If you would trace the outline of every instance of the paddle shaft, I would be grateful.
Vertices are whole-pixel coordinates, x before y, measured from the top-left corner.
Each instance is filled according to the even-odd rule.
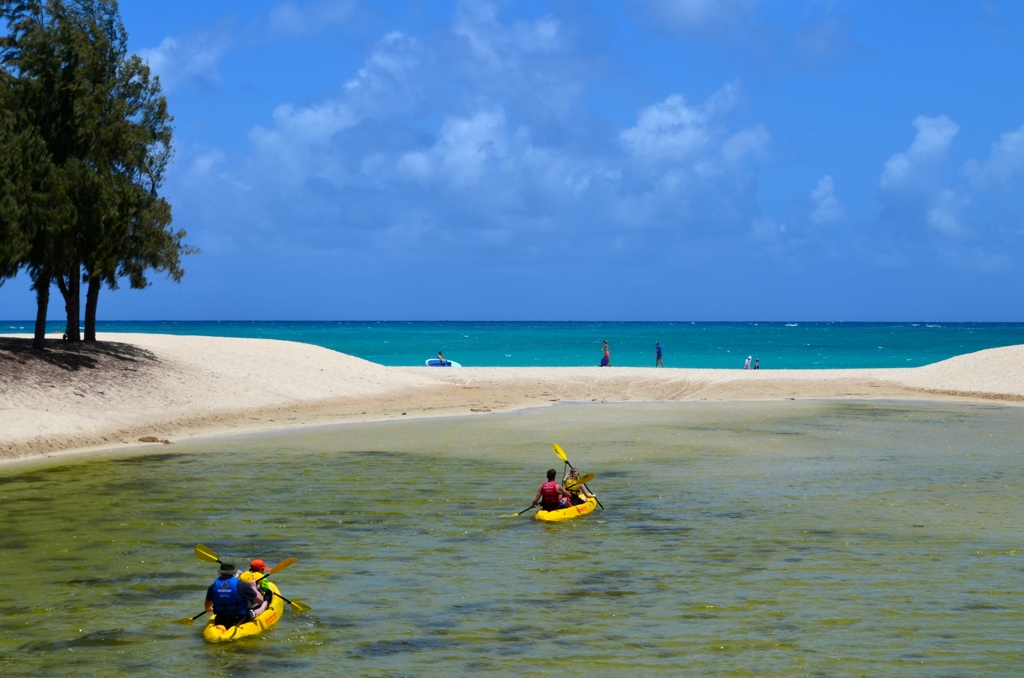
[[[287,603],[291,605],[296,608],[296,611],[300,611],[299,607],[305,608],[306,606],[300,603],[299,605],[284,596],[278,591],[274,591],[273,595],[279,597]],[[253,581],[253,585],[257,585],[264,579],[265,579],[275,572],[272,571]],[[278,565],[274,567],[277,569]]]
[[[208,562],[216,562],[222,565],[224,564],[215,553],[208,547],[199,543],[194,550],[197,557]],[[261,579],[285,569],[296,562],[298,562],[298,558],[287,558],[277,564],[263,575]]]
[[[208,612],[204,610],[204,611],[190,618],[187,618],[176,620],[176,623],[190,625],[196,620]]]

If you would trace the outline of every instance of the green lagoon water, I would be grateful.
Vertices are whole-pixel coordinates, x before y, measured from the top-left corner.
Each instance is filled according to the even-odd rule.
[[[1007,676],[1021,672],[1024,572],[1021,536],[1024,410],[1011,407],[875,402],[788,402],[784,403],[569,405],[512,414],[340,426],[152,447],[133,456],[74,458],[0,467],[0,542],[4,585],[0,590],[0,674],[5,676],[250,675],[454,676],[469,675]],[[286,596],[313,606],[307,614],[291,615],[265,635],[226,645],[206,644],[199,629],[171,622],[199,612],[216,568],[191,553],[197,542],[240,564],[253,557],[300,560],[274,577]],[[592,486],[608,510],[560,525],[503,516],[528,506],[548,467],[562,468],[550,443],[561,443],[575,465],[598,474]]]

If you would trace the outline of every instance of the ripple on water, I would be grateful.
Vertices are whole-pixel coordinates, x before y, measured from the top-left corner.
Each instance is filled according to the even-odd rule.
[[[1010,675],[1019,668],[1020,572],[1019,521],[1023,475],[1017,452],[1024,425],[1019,409],[921,403],[798,403],[564,406],[518,414],[339,427],[177,444],[172,451],[5,469],[0,478],[0,542],[8,585],[0,590],[0,671],[6,675],[67,675],[70,660],[78,674],[203,675],[272,672],[296,675],[624,675]],[[202,610],[203,593],[217,567],[191,556],[197,542],[241,566],[251,557],[301,559],[274,577],[285,595],[315,608],[302,616],[289,611],[273,632],[230,645],[206,645],[194,627],[169,623]],[[530,503],[546,469],[559,463],[549,449],[557,440],[576,464],[597,474],[591,486],[608,510],[565,524],[542,524],[530,517],[502,518]]]

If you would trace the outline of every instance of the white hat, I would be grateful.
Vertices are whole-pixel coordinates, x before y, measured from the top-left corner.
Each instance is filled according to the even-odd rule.
[[[748,356],[748,360],[752,359],[752,356]]]

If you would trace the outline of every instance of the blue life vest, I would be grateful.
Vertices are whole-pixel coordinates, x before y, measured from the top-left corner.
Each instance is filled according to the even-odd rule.
[[[213,585],[214,592],[212,598],[214,614],[231,614],[242,615],[249,610],[247,602],[238,592],[239,580],[237,576],[226,579],[218,578]]]

